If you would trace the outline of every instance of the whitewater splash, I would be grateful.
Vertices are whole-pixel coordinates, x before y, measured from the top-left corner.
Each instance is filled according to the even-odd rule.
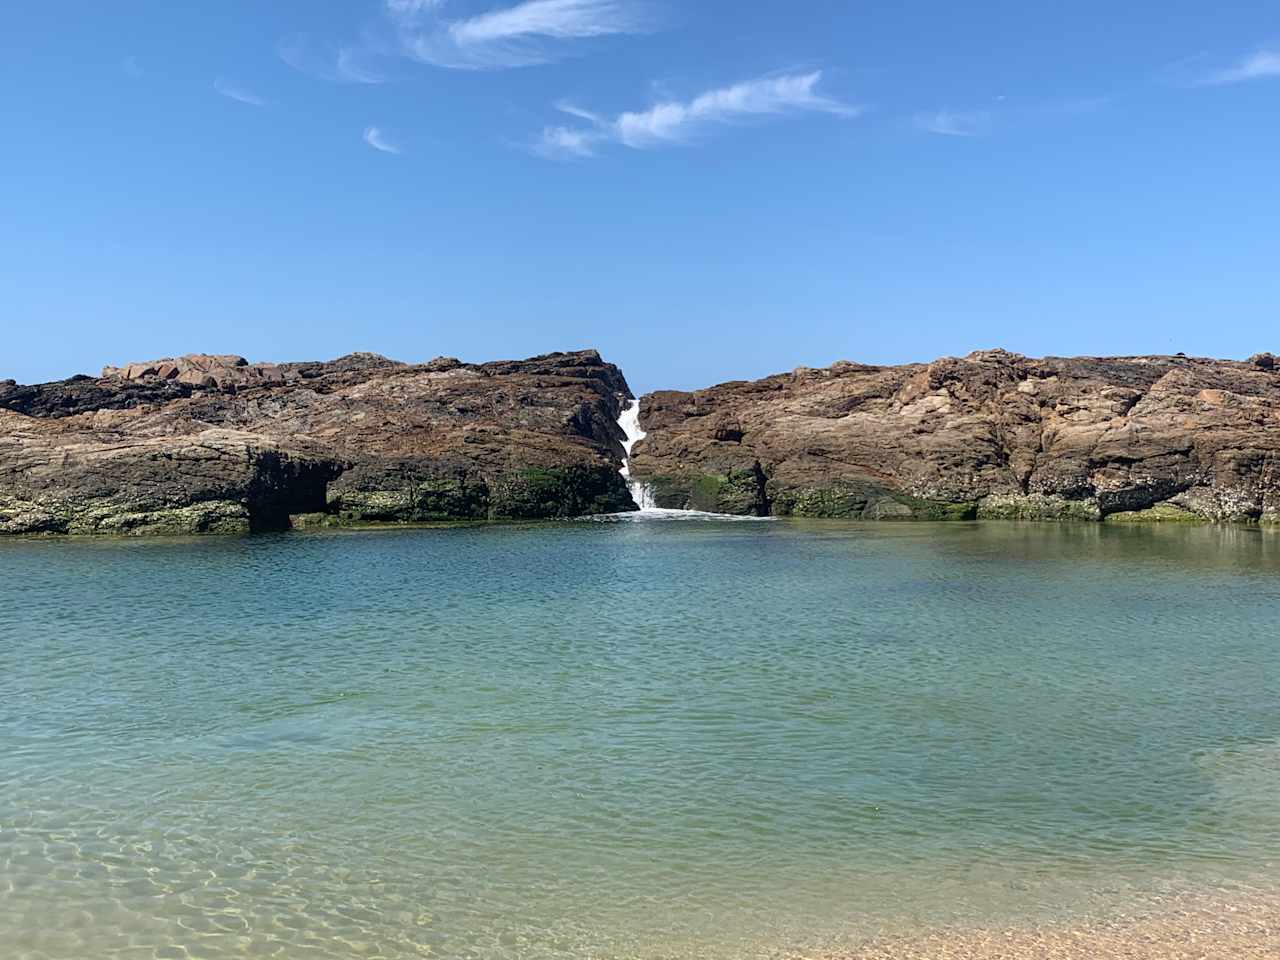
[[[630,457],[635,444],[647,436],[640,425],[640,401],[636,399],[631,401],[628,407],[623,410],[618,422],[625,435],[623,465],[620,472],[626,481],[634,501],[642,511],[655,509],[654,497],[648,485],[632,477],[630,470]]]
[[[652,490],[649,485],[633,477],[630,470],[630,458],[634,446],[647,435],[640,425],[640,400],[631,400],[617,421],[625,436],[623,465],[620,472],[626,481],[633,500],[640,509],[636,512],[599,515],[583,519],[608,521],[625,520],[669,520],[756,521],[769,518],[763,518],[712,513],[701,511],[657,508]]]

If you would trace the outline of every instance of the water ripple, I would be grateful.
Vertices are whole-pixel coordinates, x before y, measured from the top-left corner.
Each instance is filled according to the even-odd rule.
[[[1273,621],[1280,595],[1280,537],[1255,530],[1122,531],[1068,526],[610,522],[535,527],[257,537],[240,540],[0,543],[0,940],[6,956],[46,960],[142,957],[611,957],[752,956],[829,936],[959,920],[1028,922],[1164,890],[1273,878],[1280,855],[1280,652]]]

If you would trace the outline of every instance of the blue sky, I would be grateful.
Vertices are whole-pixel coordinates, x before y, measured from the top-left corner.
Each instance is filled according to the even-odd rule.
[[[9,5],[0,34],[0,299],[5,331],[1,376],[30,382],[96,370],[104,364],[196,351],[231,352],[262,360],[317,359],[365,349],[412,361],[445,354],[478,361],[593,346],[624,367],[634,388],[691,387],[842,359],[894,363],[999,346],[1031,354],[1178,352],[1235,357],[1280,346],[1280,14],[1275,3],[1172,0],[1067,4],[720,0],[236,0],[196,4],[66,1]]]

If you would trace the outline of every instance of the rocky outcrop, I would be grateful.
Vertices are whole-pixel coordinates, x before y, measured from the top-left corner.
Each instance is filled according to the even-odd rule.
[[[1034,359],[994,349],[925,364],[884,367],[845,363],[689,392],[660,391],[642,398],[641,421],[649,436],[633,450],[631,473],[649,483],[659,506],[762,515],[868,518],[1280,521],[1280,366],[1270,353],[1239,362],[1163,356],[1116,358]]]
[[[404,522],[450,519],[533,519],[635,509],[620,474],[622,435],[615,422],[630,391],[620,371],[592,350],[478,365],[445,358],[415,366],[364,353],[322,363],[252,364],[239,357],[198,355],[105,368],[101,375],[33,386],[0,380],[0,533],[194,533],[281,529],[295,522],[322,523]]]
[[[445,358],[414,366],[363,353],[321,363],[252,364],[237,356],[196,355],[104,368],[102,375],[31,386],[0,380],[0,533],[196,533],[279,529],[292,525],[566,517],[634,508],[619,469],[623,436],[615,422],[630,391],[619,369],[586,351],[481,365]],[[844,363],[691,392],[660,391],[642,398],[641,419],[648,436],[633,451],[631,474],[649,484],[658,506],[758,515],[865,518],[1099,520],[1134,523],[1203,520],[1280,522],[1280,362],[1267,352],[1241,362],[1162,356],[1038,360],[996,350],[891,368]]]

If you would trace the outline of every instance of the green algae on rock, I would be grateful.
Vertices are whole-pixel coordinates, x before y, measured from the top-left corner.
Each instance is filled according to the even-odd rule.
[[[1109,514],[1105,519],[1107,523],[1161,523],[1166,522],[1183,523],[1190,522],[1194,523],[1205,522],[1208,518],[1171,503],[1164,502],[1139,511],[1126,511]]]
[[[656,476],[645,480],[653,496],[655,506],[665,509],[694,510],[716,513],[752,516],[768,516],[768,506],[764,496],[762,477],[753,469],[732,469],[721,473],[712,473]]]
[[[79,503],[72,499],[57,501],[47,499],[37,503],[0,496],[0,533],[56,533],[80,536],[101,534],[118,536],[206,534],[245,534],[251,531],[251,517],[244,504],[231,501],[204,501],[181,506],[132,509],[126,504]]]
[[[1048,521],[1097,521],[1103,519],[1100,506],[1095,499],[1070,500],[1058,495],[1032,494],[994,494],[980,500],[977,509],[977,518],[982,519]]]

